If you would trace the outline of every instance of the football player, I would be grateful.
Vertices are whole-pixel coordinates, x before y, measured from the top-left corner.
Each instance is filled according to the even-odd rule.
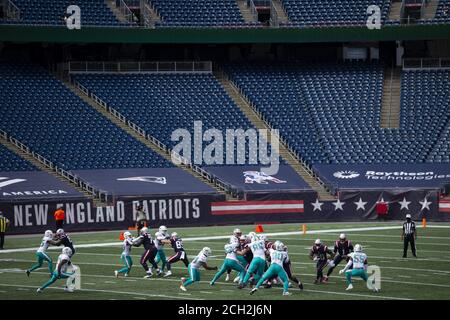
[[[37,290],[38,293],[42,293],[44,289],[48,287],[59,279],[66,279],[75,274],[75,271],[68,273],[67,268],[71,263],[72,250],[68,247],[64,247],[61,254],[59,256],[57,261],[56,268],[52,273],[51,279],[39,288]],[[65,287],[65,291],[72,292],[72,290]]]
[[[196,281],[200,281],[200,267],[204,267],[207,270],[217,270],[217,267],[209,267],[207,264],[208,257],[213,253],[209,247],[204,247],[192,262],[188,266],[189,276],[191,277],[187,279],[182,276],[181,281],[180,290],[187,291],[186,287],[190,285]]]
[[[132,245],[135,245],[134,239],[129,231],[125,231],[127,232],[124,232],[123,251],[121,255],[121,259],[124,263],[124,267],[119,270],[115,270],[114,273],[117,278],[120,274],[124,274],[125,277],[127,277],[130,271],[133,264],[132,259],[130,254]]]
[[[238,272],[239,282],[242,282],[245,276],[246,272],[243,265],[240,262],[237,257],[236,252],[238,248],[238,243],[234,243],[232,244],[226,244],[224,247],[226,255],[224,262],[220,269],[216,274],[212,280],[211,279],[210,285],[213,286],[223,273],[228,270],[234,270]]]
[[[290,295],[289,290],[288,292],[289,286],[288,277],[283,267],[285,262],[288,257],[287,253],[284,249],[284,244],[278,241],[275,245],[275,249],[269,249],[270,253],[271,260],[271,264],[267,271],[264,273],[257,283],[255,287],[251,290],[250,294],[254,294],[263,283],[265,281],[272,278],[280,278],[283,284],[283,295]]]
[[[256,233],[252,232],[248,234],[251,242],[250,242],[245,249],[241,251],[237,251],[237,254],[244,256],[250,250],[253,254],[253,258],[248,268],[247,272],[243,281],[239,284],[238,288],[242,289],[247,283],[252,275],[254,276],[254,281],[258,281],[263,274],[265,269],[266,263],[266,256],[265,241],[260,239]]]
[[[242,232],[239,228],[235,228],[233,231],[233,235],[230,237],[229,244],[239,244],[240,238],[242,236]],[[225,280],[227,282],[229,281],[230,277],[230,276],[232,269],[227,269],[227,274]]]
[[[140,262],[146,273],[145,278],[151,278],[153,274],[147,263],[148,260],[154,269],[155,268],[157,271],[158,276],[161,272],[158,267],[154,259],[155,259],[157,252],[155,245],[148,228],[144,227],[140,229],[140,236],[134,240],[134,245],[137,246],[143,245],[145,250],[141,257]]]
[[[326,282],[325,278],[324,280],[323,269],[327,266],[328,262],[328,256],[329,254],[332,258],[333,257],[333,253],[328,247],[323,244],[322,243],[320,239],[317,239],[311,249],[310,252],[309,256],[311,260],[313,260],[317,262],[316,264],[317,274],[314,284],[318,284],[322,282]]]
[[[167,232],[168,231],[166,226],[162,225],[161,227],[160,225],[158,232],[155,233],[155,245],[157,249],[157,255],[155,261],[157,264],[161,261],[162,262],[161,271],[163,272],[166,266],[167,261],[166,256],[164,250],[164,245],[163,240],[167,240],[170,238]]]
[[[368,276],[366,271],[367,269],[367,256],[362,250],[362,245],[356,244],[354,248],[354,252],[350,253],[350,258],[347,264],[344,269],[340,270],[339,273],[341,274],[345,273],[347,285],[349,286],[345,289],[348,291],[353,289],[352,276],[358,276],[367,282]],[[374,286],[373,289],[376,293],[379,289]],[[352,269],[349,268],[352,267]]]
[[[56,239],[57,237],[56,245],[59,246],[62,244],[65,247],[69,247],[71,250],[71,254],[70,258],[72,258],[75,253],[75,251],[72,240],[71,239],[68,234],[67,235],[63,229],[58,229],[56,232]]]
[[[288,251],[288,248],[285,244],[284,246],[284,251],[286,252],[287,256],[283,263],[283,268],[285,271],[289,279],[296,283],[301,291],[302,289],[303,291],[303,285],[302,283],[298,278],[293,275],[292,271],[292,267],[291,262]],[[277,246],[277,242],[275,242],[275,246]]]
[[[347,263],[349,259],[348,255],[352,252],[353,252],[353,245],[351,241],[347,240],[346,235],[342,233],[341,235],[340,233],[339,239],[335,242],[334,249],[334,253],[335,255],[334,260],[329,263],[329,270],[328,268],[327,277],[323,280],[328,281],[328,278],[331,274],[337,265],[344,259],[345,259]]]
[[[168,277],[168,276],[172,275],[171,268],[171,264],[181,261],[185,264],[187,268],[189,264],[189,261],[183,245],[182,239],[180,238],[176,232],[173,232],[169,240],[163,240],[163,242],[171,245],[174,250],[175,254],[168,259],[166,264],[167,268],[168,271],[164,274],[164,277]]]
[[[50,230],[46,230],[44,234],[44,236],[41,242],[40,247],[36,250],[37,263],[33,265],[30,269],[26,270],[26,273],[29,278],[30,274],[30,273],[37,269],[41,267],[43,263],[43,261],[46,261],[48,265],[48,269],[51,276],[53,273],[53,265],[52,258],[47,254],[47,250],[50,245],[57,245],[55,240],[54,242],[53,237],[53,232]]]

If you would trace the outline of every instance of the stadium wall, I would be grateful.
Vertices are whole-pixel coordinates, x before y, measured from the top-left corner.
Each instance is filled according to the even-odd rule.
[[[72,30],[62,27],[38,26],[0,25],[0,41],[23,42],[79,43],[199,43],[203,44],[214,43],[302,43],[325,42],[342,42],[353,41],[357,42],[374,41],[419,40],[450,39],[450,25],[437,25],[385,26],[378,30],[371,30],[365,27],[294,28],[170,28],[152,29],[136,27],[83,27],[79,30]]]

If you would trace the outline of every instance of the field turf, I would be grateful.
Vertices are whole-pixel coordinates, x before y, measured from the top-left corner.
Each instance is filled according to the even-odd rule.
[[[114,270],[121,268],[120,253],[119,231],[82,233],[70,234],[76,246],[81,245],[72,261],[81,268],[81,289],[69,294],[63,291],[64,280],[59,280],[41,294],[36,293],[36,289],[50,278],[45,264],[28,278],[25,272],[35,261],[35,252],[43,235],[7,236],[5,250],[0,252],[0,300],[15,299],[25,300],[36,299],[128,299],[136,300],[147,299],[252,299],[260,300],[291,299],[309,300],[316,299],[450,299],[450,224],[436,223],[428,225],[425,229],[419,227],[417,246],[418,258],[412,258],[409,250],[407,259],[402,258],[401,222],[375,223],[335,223],[307,224],[308,231],[306,235],[300,232],[301,226],[297,224],[264,225],[265,232],[271,241],[282,240],[288,247],[295,275],[304,283],[304,290],[300,291],[296,288],[291,288],[292,296],[284,297],[280,285],[269,289],[261,289],[254,295],[250,297],[248,288],[240,290],[231,282],[224,282],[225,275],[212,287],[208,284],[215,272],[203,270],[201,274],[201,282],[189,286],[187,293],[179,290],[180,278],[188,276],[187,270],[181,262],[174,265],[172,269],[173,275],[168,278],[143,279],[144,271],[139,264],[139,257],[143,251],[142,247],[132,249],[133,266],[129,277],[114,278]],[[349,292],[345,291],[346,286],[344,276],[339,274],[339,270],[344,267],[344,262],[335,269],[327,284],[314,285],[315,271],[314,264],[308,257],[309,248],[317,237],[331,247],[341,231],[355,244],[360,242],[369,258],[369,265],[378,265],[381,269],[381,291],[377,293],[370,292],[362,281],[356,280],[354,289]],[[255,226],[237,226],[190,228],[169,228],[169,232],[176,231],[184,240],[184,245],[191,260],[205,245],[211,247],[214,256],[209,260],[209,265],[220,267],[224,257],[223,247],[235,227],[240,227],[245,234],[254,230]],[[55,263],[61,248],[48,250]],[[165,252],[168,257],[174,252],[168,247]]]

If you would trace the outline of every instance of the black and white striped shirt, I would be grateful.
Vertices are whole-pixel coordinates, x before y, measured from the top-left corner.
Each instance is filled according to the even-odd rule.
[[[403,226],[403,230],[406,235],[411,235],[415,233],[415,223],[412,221],[408,222],[404,222]]]

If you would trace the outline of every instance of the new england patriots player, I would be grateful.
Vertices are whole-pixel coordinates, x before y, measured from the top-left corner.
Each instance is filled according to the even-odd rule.
[[[328,262],[328,256],[329,256],[333,257],[333,253],[328,247],[323,244],[322,243],[320,239],[317,239],[311,249],[309,255],[310,259],[316,261],[317,276],[314,282],[316,284],[327,281],[324,278],[323,271],[326,266],[327,266]]]
[[[164,277],[168,277],[168,276],[172,275],[171,269],[171,265],[181,260],[185,265],[187,268],[189,264],[189,261],[183,245],[182,239],[180,238],[176,232],[173,232],[169,240],[163,240],[163,242],[171,245],[174,250],[175,254],[168,259],[167,262],[166,266],[168,271],[165,273]]]
[[[145,250],[141,257],[140,262],[146,273],[145,278],[151,278],[153,274],[147,263],[148,261],[157,271],[158,276],[161,272],[158,267],[154,259],[157,254],[157,250],[148,228],[144,226],[140,231],[140,236],[134,241],[134,245],[137,246],[143,245]]]
[[[325,277],[324,281],[328,281],[328,278],[331,274],[337,265],[344,259],[347,263],[349,259],[348,255],[353,252],[353,245],[351,241],[347,240],[346,235],[342,233],[337,241],[335,241],[334,249],[334,253],[335,255],[334,260],[329,263],[329,268],[327,273],[327,277]]]
[[[56,232],[56,244],[54,245],[58,246],[62,245],[65,247],[69,247],[71,250],[71,257],[70,255],[71,259],[75,253],[73,242],[67,233],[62,229],[58,229]]]

